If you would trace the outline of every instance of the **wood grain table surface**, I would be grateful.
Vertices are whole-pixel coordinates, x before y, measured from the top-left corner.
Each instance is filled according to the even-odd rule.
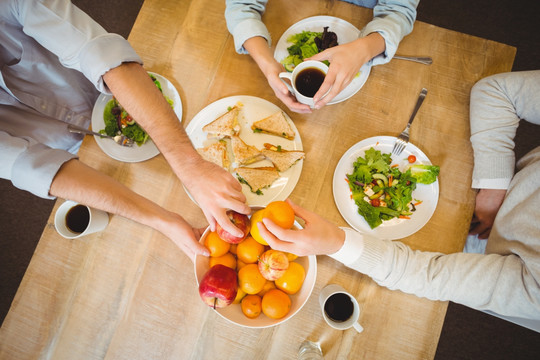
[[[53,210],[14,301],[0,331],[0,359],[293,359],[301,342],[306,339],[320,342],[326,359],[433,359],[447,308],[447,302],[432,301],[380,287],[370,279],[325,256],[318,256],[317,280],[311,297],[294,317],[281,325],[264,329],[243,328],[224,320],[199,299],[192,262],[172,242],[153,230],[118,216],[111,216],[109,226],[102,232],[75,240],[64,239],[55,231]],[[363,88],[350,99],[305,115],[292,113],[274,95],[261,72],[249,56],[236,53],[224,19],[225,2],[206,0],[192,1],[146,0],[129,37],[131,43],[144,60],[146,69],[163,75],[175,85],[182,97],[184,126],[206,106],[226,96],[249,95],[264,99],[278,106],[291,117],[299,131],[306,154],[300,179],[289,198],[341,226],[347,225],[335,205],[332,190],[333,173],[340,158],[351,146],[364,139],[380,135],[397,136],[405,126],[421,87],[430,90],[411,130],[411,141],[426,153],[430,160],[441,167],[438,205],[430,221],[421,230],[401,240],[415,249],[448,253],[462,251],[474,207],[474,192],[470,189],[473,160],[469,136],[469,94],[474,83],[485,76],[510,70],[516,51],[513,47],[441,28],[417,21],[413,31],[399,46],[398,55],[430,55],[434,62],[430,66],[399,60],[373,68]],[[195,227],[207,226],[201,211],[190,199],[162,156],[138,163],[124,163],[112,159],[102,152],[92,137],[86,137],[80,151],[80,159],[168,209],[178,212]],[[361,29],[372,17],[372,11],[340,1],[301,1],[271,0],[264,18],[275,43],[289,26],[309,16],[329,15],[341,18]],[[319,291],[330,282],[340,284],[355,296],[361,307],[360,320],[365,332],[333,330],[324,322],[318,302]]]

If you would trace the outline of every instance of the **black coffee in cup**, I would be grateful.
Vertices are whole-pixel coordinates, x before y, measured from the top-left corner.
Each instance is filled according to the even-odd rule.
[[[325,73],[321,70],[317,68],[307,68],[300,71],[297,75],[295,79],[295,88],[303,95],[307,97],[313,97],[317,92],[321,86],[323,82],[325,77]]]
[[[74,233],[79,234],[85,231],[89,224],[90,218],[90,213],[88,209],[85,205],[80,205],[80,204],[71,208],[67,213],[65,219],[67,228]]]
[[[328,317],[332,320],[336,322],[343,322],[349,319],[353,315],[354,309],[354,305],[349,295],[342,293],[336,293],[329,297],[326,302],[324,306],[324,310]]]

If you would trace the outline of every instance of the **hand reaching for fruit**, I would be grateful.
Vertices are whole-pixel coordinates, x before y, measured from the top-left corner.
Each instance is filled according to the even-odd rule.
[[[315,255],[326,255],[335,253],[342,247],[345,240],[345,235],[344,231],[332,223],[318,215],[299,206],[287,199],[287,203],[294,209],[294,213],[306,223],[303,230],[297,230],[285,229],[277,225],[270,217],[266,217],[263,221],[256,224],[252,224],[252,226],[258,226],[258,234],[274,249],[293,253],[300,256]]]

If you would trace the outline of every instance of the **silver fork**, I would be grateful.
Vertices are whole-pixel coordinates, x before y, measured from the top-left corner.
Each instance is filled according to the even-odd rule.
[[[410,56],[406,56],[394,55],[393,57],[394,59],[407,60],[420,63],[427,65],[429,65],[433,63],[433,61],[431,57],[424,57]]]
[[[392,151],[392,154],[399,156],[409,142],[409,130],[412,123],[415,117],[417,112],[422,104],[427,94],[427,89],[423,88],[421,91],[409,120],[405,128],[402,132],[397,138]]]
[[[122,146],[129,147],[133,146],[134,142],[133,140],[129,138],[124,135],[110,136],[91,131],[87,129],[70,124],[68,126],[68,130],[73,133],[77,133],[81,134],[92,135],[98,136],[102,138],[107,138],[111,139],[117,143]]]

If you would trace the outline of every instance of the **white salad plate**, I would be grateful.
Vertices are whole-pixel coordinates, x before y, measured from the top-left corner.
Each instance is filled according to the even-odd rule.
[[[279,63],[289,55],[287,48],[293,44],[286,41],[290,36],[305,31],[323,32],[325,26],[329,26],[328,30],[336,33],[338,40],[338,44],[344,44],[356,40],[360,34],[360,30],[345,20],[336,17],[328,16],[314,16],[302,20],[294,24],[285,31],[280,38],[275,48],[274,57]],[[351,82],[348,86],[344,89],[331,101],[327,104],[335,104],[346,100],[358,92],[364,85],[370,73],[371,66],[364,64],[361,68],[359,74]]]
[[[209,139],[207,133],[202,130],[203,126],[213,121],[218,117],[227,112],[229,107],[240,105],[241,109],[238,120],[241,127],[239,136],[246,144],[254,146],[259,149],[263,148],[264,143],[269,143],[281,147],[286,150],[303,150],[300,135],[296,127],[288,115],[284,113],[296,135],[292,141],[282,137],[260,133],[254,133],[251,128],[252,123],[282,110],[277,106],[266,100],[251,96],[239,95],[220,99],[203,108],[188,124],[186,131],[193,145],[196,149],[205,147],[219,140],[213,138]],[[252,193],[248,185],[242,184],[242,190],[246,197],[248,206],[265,206],[273,201],[286,199],[293,190],[299,180],[304,160],[300,160],[284,172],[280,172],[280,177],[269,187],[262,190],[262,195]],[[236,177],[234,159],[229,140],[227,140],[228,154],[232,164],[229,171]],[[274,166],[268,159],[248,165],[250,167],[257,167]],[[188,191],[189,196],[193,199]]]
[[[98,136],[94,136],[98,145],[107,155],[116,160],[127,162],[141,162],[152,158],[159,154],[159,150],[149,137],[144,145],[139,146],[135,144],[131,147],[122,146],[107,138],[102,138]],[[147,72],[157,78],[161,85],[162,89],[164,95],[173,101],[173,109],[180,122],[182,118],[182,104],[180,96],[178,92],[172,83],[164,77],[158,74],[151,72]],[[112,99],[112,95],[101,94],[98,98],[93,109],[91,123],[93,131],[98,132],[105,128],[103,114],[106,104]]]
[[[370,228],[364,217],[359,214],[357,206],[352,198],[346,175],[352,173],[354,168],[353,164],[358,158],[365,156],[365,151],[372,147],[384,153],[391,153],[396,137],[386,136],[377,136],[360,141],[345,152],[339,161],[335,170],[333,180],[333,194],[336,205],[341,214],[350,226],[362,233],[381,239],[395,240],[410,236],[419,230],[429,221],[437,206],[439,194],[439,185],[438,180],[428,185],[418,183],[412,194],[413,200],[422,201],[416,207],[416,211],[407,219],[394,218],[384,222],[374,229]],[[432,164],[427,156],[414,144],[409,143],[398,157],[392,156],[392,164],[398,164],[400,171],[405,172],[409,164],[407,159],[409,155],[415,155],[417,160],[414,164]]]

